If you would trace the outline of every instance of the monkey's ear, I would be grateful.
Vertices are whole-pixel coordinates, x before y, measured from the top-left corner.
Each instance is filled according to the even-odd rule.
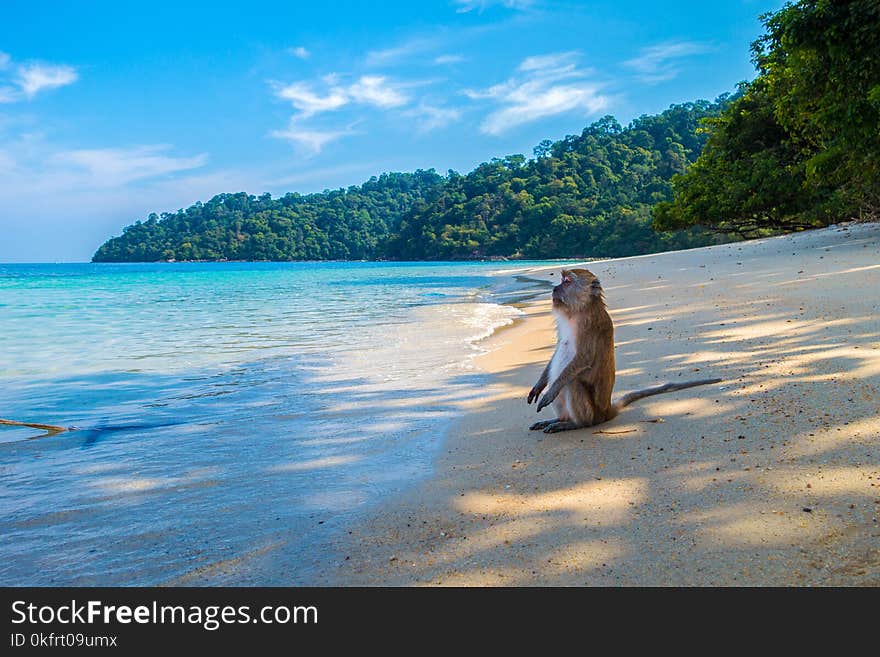
[[[597,296],[602,294],[602,289],[601,284],[598,278],[594,278],[591,283],[590,288],[590,292],[592,296]]]

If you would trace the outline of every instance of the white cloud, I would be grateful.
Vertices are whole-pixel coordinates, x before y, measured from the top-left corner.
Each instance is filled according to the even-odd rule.
[[[462,114],[460,110],[453,108],[440,107],[428,105],[423,103],[417,107],[407,111],[404,115],[416,119],[419,132],[426,133],[446,126],[460,119]]]
[[[50,165],[81,171],[103,186],[119,186],[138,180],[160,177],[177,172],[191,170],[204,166],[208,159],[206,154],[201,154],[191,157],[173,157],[165,154],[171,147],[167,145],[146,145],[127,148],[84,149],[61,151],[51,156],[49,160]]]
[[[271,131],[271,136],[289,141],[301,147],[307,154],[314,155],[320,153],[327,144],[354,133],[349,127],[343,130],[332,130],[318,129],[304,125],[303,121],[322,113],[339,109],[350,104],[388,109],[404,106],[410,102],[410,98],[402,91],[402,85],[389,81],[385,76],[365,75],[348,85],[342,84],[338,74],[322,76],[321,81],[326,88],[323,92],[315,92],[312,82],[298,82],[286,85],[274,84],[276,96],[290,102],[299,113],[292,116],[286,129]]]
[[[403,85],[393,82],[380,75],[363,75],[354,82],[348,85],[341,84],[339,75],[332,73],[321,78],[326,90],[322,92],[316,92],[311,82],[296,82],[285,85],[274,83],[276,97],[290,102],[299,112],[293,119],[299,120],[306,119],[321,113],[333,111],[352,103],[377,107],[385,109],[406,105],[411,100],[403,91]]]
[[[435,39],[421,38],[413,38],[399,45],[383,49],[369,51],[366,55],[364,62],[369,67],[386,66],[394,63],[418,53],[434,48],[437,45]]]
[[[21,91],[11,86],[0,86],[0,103],[9,103],[21,100],[22,96]]]
[[[438,65],[442,65],[458,63],[465,61],[465,57],[455,54],[446,54],[434,58],[433,63]]]
[[[0,243],[0,260],[30,262],[53,260],[72,261],[86,261],[103,241],[121,231],[122,227],[138,219],[145,219],[150,212],[173,211],[222,192],[260,189],[264,182],[248,170],[229,170],[206,172],[201,169],[134,181],[127,185],[108,185],[81,167],[52,162],[21,162],[15,172],[0,174],[0,200],[5,211],[0,221],[4,226],[4,238]]]
[[[465,13],[473,11],[481,12],[494,6],[498,6],[514,10],[526,10],[534,4],[534,0],[453,0],[453,4],[458,6],[457,13]]]
[[[409,98],[402,90],[402,85],[389,81],[385,76],[368,75],[362,76],[355,82],[347,86],[339,83],[339,75],[331,74],[321,78],[327,88],[325,93],[316,92],[310,82],[297,82],[286,85],[274,83],[276,96],[289,101],[299,112],[297,118],[304,119],[320,113],[336,110],[351,103],[356,103],[384,108],[397,107],[409,103]]]
[[[568,51],[562,52],[528,57],[523,60],[518,67],[518,70],[526,72],[530,71],[561,72],[570,72],[574,70],[578,56],[577,51]]]
[[[673,62],[678,59],[711,51],[713,47],[709,44],[696,42],[667,42],[643,48],[638,57],[625,61],[624,65],[634,70],[641,81],[649,83],[656,83],[671,79],[677,76],[680,70]]]
[[[49,142],[39,133],[22,133],[0,143],[0,204],[4,209],[0,223],[6,222],[3,249],[5,257],[21,260],[54,259],[82,260],[88,258],[97,245],[122,225],[144,216],[148,210],[177,208],[177,199],[193,201],[205,195],[207,185],[200,188],[194,184],[199,169],[206,161],[208,156],[178,157],[171,154],[169,146],[149,145],[120,148],[63,149]],[[211,193],[234,189],[239,183],[211,185]]]
[[[481,124],[481,132],[491,135],[499,135],[515,127],[541,119],[569,112],[578,112],[585,115],[596,114],[608,107],[610,99],[601,93],[601,85],[589,78],[593,71],[577,68],[577,52],[563,52],[525,58],[519,65],[516,74],[506,81],[482,91],[469,90],[464,93],[473,100],[493,100],[499,107],[488,115]]]
[[[339,130],[335,131],[310,129],[299,126],[295,120],[291,120],[289,126],[284,130],[277,130],[270,133],[273,137],[289,141],[303,148],[306,153],[313,155],[320,153],[327,144],[337,140],[342,137],[353,134],[351,130]]]
[[[18,67],[15,81],[27,97],[31,98],[41,91],[64,86],[71,84],[79,78],[75,68],[64,65],[51,65],[36,63],[30,63]]]
[[[508,106],[489,115],[481,125],[482,132],[492,135],[499,135],[514,127],[540,119],[576,110],[580,110],[587,114],[595,114],[606,108],[608,104],[607,99],[599,94],[597,86],[581,84],[559,85],[543,89],[539,85],[529,83],[521,86],[507,96]]]
[[[14,64],[11,58],[7,53],[0,52],[0,71],[6,72],[0,78],[0,103],[10,103],[32,98],[42,91],[69,85],[78,80],[78,74],[75,68],[70,66],[32,62],[21,64]]]
[[[287,52],[291,55],[297,58],[304,60],[310,58],[311,54],[309,50],[302,46],[297,47],[288,49]]]
[[[401,92],[399,86],[391,83],[384,76],[361,76],[358,81],[350,86],[347,91],[349,95],[354,101],[383,108],[397,107],[409,103],[409,98]]]
[[[300,111],[301,118],[306,118],[318,113],[339,109],[350,102],[348,96],[342,88],[332,87],[326,95],[320,95],[314,92],[309,84],[302,82],[297,82],[284,86],[276,85],[276,96],[282,99],[290,101],[295,108]]]

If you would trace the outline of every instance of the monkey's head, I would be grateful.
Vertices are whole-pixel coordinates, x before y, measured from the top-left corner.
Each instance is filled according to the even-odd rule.
[[[603,301],[603,292],[598,278],[591,271],[584,269],[575,269],[567,270],[563,269],[561,273],[562,281],[552,289],[553,308],[559,310],[570,316],[587,309],[591,303]]]

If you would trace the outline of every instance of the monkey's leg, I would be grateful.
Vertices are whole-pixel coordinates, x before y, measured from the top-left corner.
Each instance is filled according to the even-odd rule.
[[[572,421],[556,421],[549,424],[543,429],[544,433],[553,433],[581,428],[582,425]]]
[[[560,421],[558,417],[551,420],[539,421],[535,423],[530,426],[530,430],[539,430],[543,429],[549,425]]]
[[[592,426],[602,420],[597,417],[597,404],[595,401],[595,387],[592,383],[578,380],[569,385],[570,412],[566,419],[572,420],[580,427]]]
[[[590,410],[591,420],[590,424],[596,423],[600,421],[601,413],[596,397],[596,390],[594,385],[590,384],[585,384],[584,389],[587,403]]]

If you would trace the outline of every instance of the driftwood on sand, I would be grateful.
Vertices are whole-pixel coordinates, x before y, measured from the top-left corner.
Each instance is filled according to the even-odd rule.
[[[4,419],[0,419],[0,425],[28,427],[45,431],[46,433],[39,435],[29,437],[32,439],[36,438],[49,437],[68,431],[69,431],[69,428],[55,425],[23,422]]]

